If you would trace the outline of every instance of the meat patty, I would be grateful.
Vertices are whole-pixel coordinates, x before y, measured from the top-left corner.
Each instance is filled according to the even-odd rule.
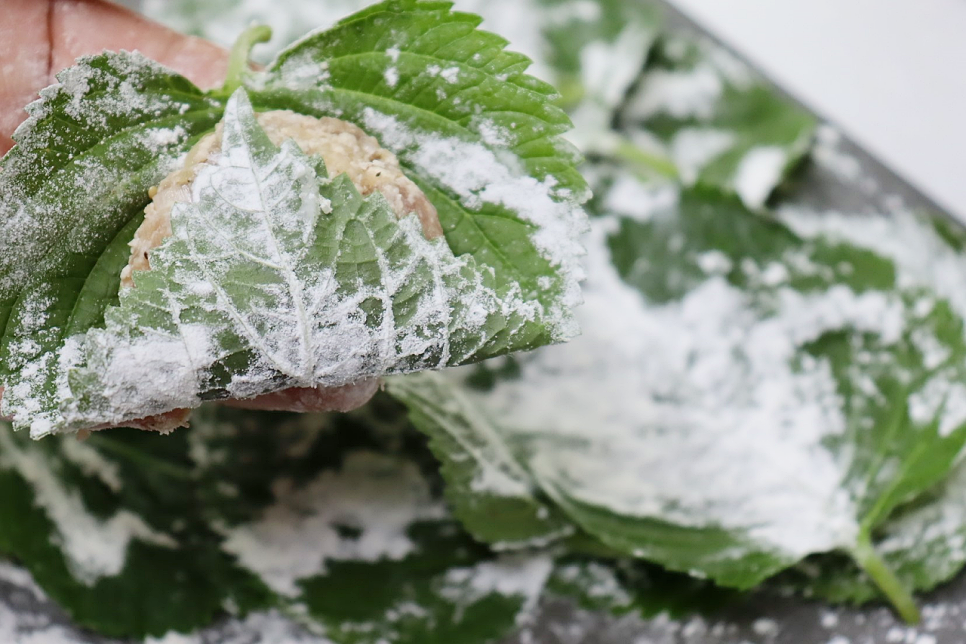
[[[347,175],[364,197],[378,192],[385,197],[394,213],[400,218],[414,214],[419,217],[424,235],[429,239],[440,237],[443,233],[435,208],[418,186],[403,173],[394,154],[380,146],[377,140],[352,123],[333,118],[316,118],[287,111],[269,111],[255,116],[275,146],[291,138],[307,155],[321,155],[330,176]],[[153,201],[145,208],[145,218],[131,242],[131,256],[121,275],[123,289],[134,287],[133,272],[150,270],[150,251],[161,245],[166,238],[172,235],[171,216],[174,204],[191,202],[193,181],[202,167],[217,158],[221,151],[222,127],[220,123],[215,131],[201,139],[189,152],[182,167],[170,174],[148,193]],[[225,402],[238,406],[254,409],[284,409],[294,411],[348,411],[365,403],[378,390],[378,382],[370,380],[334,389],[318,388],[292,388],[252,399]],[[132,424],[138,428],[165,433],[187,425],[192,410],[183,409],[137,420]]]
[[[347,175],[364,197],[378,191],[385,197],[396,216],[401,218],[414,213],[419,217],[425,235],[429,240],[441,236],[443,232],[435,208],[418,186],[403,173],[394,154],[380,146],[377,140],[353,124],[336,118],[316,118],[288,111],[271,111],[255,115],[258,121],[275,146],[291,138],[307,155],[321,155],[330,176]],[[191,202],[191,185],[202,166],[218,156],[221,150],[222,128],[220,123],[216,130],[199,141],[188,154],[183,167],[172,173],[149,191],[152,201],[145,210],[145,218],[130,245],[132,250],[128,266],[122,271],[122,287],[133,287],[133,271],[150,270],[149,253],[171,235],[171,213],[175,203]]]

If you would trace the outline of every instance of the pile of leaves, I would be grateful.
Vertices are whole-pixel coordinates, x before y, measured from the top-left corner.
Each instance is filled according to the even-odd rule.
[[[397,227],[377,204],[366,206],[346,181],[328,181],[318,161],[262,140],[249,107],[339,116],[372,127],[371,108],[442,135],[513,152],[531,176],[572,194],[585,191],[571,148],[557,137],[575,122],[571,138],[588,156],[582,170],[593,188],[584,307],[576,314],[584,335],[572,343],[440,372],[390,376],[374,401],[354,413],[304,416],[202,407],[189,430],[164,437],[125,429],[36,440],[0,425],[0,551],[22,564],[78,624],[112,637],[141,637],[204,627],[221,615],[276,610],[334,642],[489,642],[518,629],[541,597],[562,595],[596,611],[676,613],[745,600],[748,592],[797,592],[838,602],[890,601],[905,619],[917,618],[913,591],[934,588],[966,565],[966,499],[960,462],[966,435],[966,302],[955,287],[966,278],[965,235],[939,221],[908,214],[868,219],[769,206],[774,190],[808,157],[816,122],[720,50],[664,29],[654,8],[633,2],[517,1],[542,81],[523,74],[529,62],[445,3],[396,1],[370,8],[283,51],[266,72],[206,95],[178,76],[133,57],[106,55],[88,60],[84,83],[64,83],[35,106],[32,128],[4,168],[44,164],[24,203],[50,214],[50,238],[94,202],[103,213],[78,254],[45,249],[37,278],[0,300],[4,355],[23,355],[24,338],[37,338],[33,356],[62,352],[66,339],[84,331],[92,338],[71,383],[91,411],[103,386],[94,350],[115,351],[115,339],[171,332],[170,311],[209,311],[183,278],[193,235],[177,235],[148,279],[161,285],[117,300],[117,280],[146,190],[166,169],[152,158],[175,158],[230,111],[226,126],[257,167],[317,167],[319,182],[301,191],[328,199],[337,214],[320,234],[348,241],[321,254],[340,277],[340,296],[387,282],[378,257],[408,266],[442,256],[412,235],[370,234]],[[465,262],[441,274],[489,289],[496,303],[514,301],[515,293],[544,292],[541,311],[554,311],[568,296],[567,276],[543,256],[518,212],[476,210],[424,172],[416,147],[401,145],[400,159],[440,209],[449,261]],[[503,317],[481,327],[436,321],[452,333],[455,356],[417,366],[463,365],[555,340],[554,317]],[[57,396],[56,368],[30,374],[6,357],[3,375],[45,393],[20,399],[48,401]],[[173,224],[188,229],[203,215],[238,216],[212,194],[200,215],[181,209]],[[218,355],[221,375],[235,374],[244,339],[225,325],[235,351]],[[95,176],[104,189],[79,196],[63,187],[80,176]],[[203,395],[218,399],[225,382],[211,381]],[[144,140],[159,141],[165,154],[146,154]],[[374,133],[392,148],[389,129]],[[374,319],[386,312],[363,302]]]

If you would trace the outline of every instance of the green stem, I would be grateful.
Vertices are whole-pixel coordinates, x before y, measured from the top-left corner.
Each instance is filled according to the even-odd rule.
[[[558,106],[564,109],[568,109],[576,106],[586,97],[586,89],[580,79],[575,77],[569,77],[558,82],[557,86],[560,96],[557,102]]]
[[[636,166],[648,169],[672,180],[676,180],[680,178],[676,165],[668,158],[663,156],[646,152],[623,138],[612,153],[619,160],[626,161]]]
[[[271,38],[272,32],[271,28],[265,25],[253,25],[247,29],[240,35],[231,49],[225,83],[222,89],[223,94],[230,95],[242,85],[244,75],[248,72],[250,52],[256,44],[268,42]]]
[[[920,620],[920,613],[915,601],[911,594],[875,550],[868,535],[861,535],[851,554],[856,562],[869,576],[894,607],[896,611],[903,620],[910,624],[917,624]]]

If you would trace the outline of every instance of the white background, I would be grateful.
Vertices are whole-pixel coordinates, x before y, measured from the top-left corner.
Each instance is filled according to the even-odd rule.
[[[948,210],[966,221],[966,0],[671,0],[672,4],[718,36],[808,106],[841,127],[853,139]]]

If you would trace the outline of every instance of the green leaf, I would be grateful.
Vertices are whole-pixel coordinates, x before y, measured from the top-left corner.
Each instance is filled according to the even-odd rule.
[[[264,73],[247,75],[248,90],[258,110],[287,109],[318,116],[338,116],[361,125],[400,153],[408,170],[440,212],[447,243],[424,245],[407,221],[397,225],[379,199],[362,201],[343,177],[322,186],[322,205],[334,198],[344,209],[287,241],[287,254],[320,232],[345,238],[319,237],[311,256],[291,257],[290,272],[270,269],[272,255],[256,252],[251,265],[235,262],[217,285],[197,271],[210,269],[205,253],[227,252],[220,240],[170,242],[168,267],[179,276],[140,275],[138,292],[118,304],[117,277],[150,186],[172,167],[172,160],[220,117],[222,90],[203,96],[185,80],[129,54],[105,55],[64,72],[65,87],[47,92],[6,163],[0,222],[9,251],[0,267],[0,323],[7,322],[0,346],[3,413],[37,437],[56,432],[128,421],[222,397],[255,395],[292,386],[336,385],[378,375],[465,363],[568,339],[577,333],[571,309],[579,300],[579,233],[584,224],[585,182],[574,167],[579,156],[558,136],[571,127],[566,115],[551,104],[552,88],[524,74],[528,59],[504,51],[505,40],[475,29],[479,17],[451,12],[448,4],[402,0],[378,4],[292,46]],[[307,305],[293,289],[309,288],[307,271],[339,267],[327,293],[349,299]],[[280,297],[293,304],[298,322],[272,337],[267,309],[280,304]],[[355,339],[336,343],[342,348],[326,354],[307,326],[321,326],[337,319],[325,338],[351,332]],[[180,234],[217,235],[213,229],[183,225]],[[148,364],[166,374],[163,382],[141,377]],[[63,150],[49,142],[66,138],[71,117],[78,122]],[[322,297],[325,280],[314,274],[316,292],[301,295]],[[71,193],[91,181],[98,186],[74,200]],[[98,149],[101,140],[126,142],[119,149]],[[190,253],[194,271],[173,268]],[[214,288],[215,294],[186,294],[187,287]],[[300,195],[276,204],[297,208]],[[78,220],[77,234],[65,235],[67,224]],[[34,196],[36,180],[49,189]],[[366,295],[380,276],[388,281]],[[394,335],[387,325],[409,330]],[[311,352],[327,355],[322,365]]]
[[[497,378],[485,392],[468,391],[545,493],[581,528],[615,550],[685,572],[695,571],[731,587],[750,588],[815,552],[840,551],[855,558],[908,617],[914,616],[906,592],[868,543],[896,508],[940,484],[960,456],[966,436],[966,417],[962,412],[964,367],[963,308],[956,286],[966,272],[963,256],[924,219],[910,215],[870,219],[787,211],[780,221],[752,214],[735,199],[708,189],[685,191],[677,198],[665,187],[645,186],[621,173],[597,204],[602,208],[589,237],[587,303],[579,316],[584,336],[570,344],[518,358],[520,369],[510,380]]]
[[[529,349],[573,336],[575,330],[570,310],[579,300],[579,234],[585,223],[579,204],[590,195],[585,181],[575,168],[580,155],[560,137],[572,127],[568,115],[552,104],[554,88],[523,73],[530,63],[526,57],[505,50],[506,40],[478,29],[480,17],[451,11],[449,3],[396,0],[377,4],[345,20],[331,30],[310,35],[283,52],[264,74],[250,82],[251,99],[257,109],[286,109],[317,116],[335,116],[357,124],[398,155],[402,166],[436,206],[449,245],[456,255],[468,255],[494,270],[497,291],[513,290],[538,307],[535,317],[508,340],[511,350]]]
[[[446,494],[455,515],[473,536],[502,550],[546,544],[570,535],[575,529],[546,499],[539,498],[533,480],[505,443],[505,439],[491,422],[450,382],[434,372],[389,379],[386,384],[387,392],[408,407],[411,423],[430,438],[429,446],[441,464],[441,473],[446,483]]]
[[[605,611],[618,615],[635,613],[646,618],[665,615],[675,618],[683,618],[696,613],[709,614],[739,602],[746,596],[736,591],[720,588],[707,581],[683,574],[669,572],[654,565],[627,559],[609,561],[582,557],[571,557],[559,560],[547,584],[547,594],[571,599],[586,610]]]
[[[809,151],[817,123],[815,117],[793,103],[718,45],[677,35],[664,37],[658,46],[621,119],[637,146],[652,155],[666,156],[677,166],[678,176],[685,185],[704,184],[737,194],[750,209],[760,208],[789,171],[803,160]]]
[[[179,32],[201,37],[227,48],[231,47],[237,35],[253,24],[270,26],[274,35],[270,42],[256,50],[253,60],[262,64],[268,64],[278,52],[315,29],[328,28],[343,18],[374,2],[371,0],[329,0],[325,3],[294,1],[288,1],[270,4],[240,3],[230,0],[209,0],[201,4],[193,0],[144,0],[139,7],[144,15]]]
[[[563,105],[569,108],[588,97],[605,102],[611,110],[622,100],[626,91],[640,74],[648,51],[662,23],[660,12],[651,1],[623,2],[615,0],[457,0],[453,3],[455,10],[478,14],[484,19],[483,28],[511,39],[513,48],[535,61],[530,74],[557,86],[563,95]],[[232,38],[251,24],[270,25],[276,35],[272,44],[260,50],[258,61],[267,63],[266,52],[276,53],[286,44],[302,38],[314,27],[332,25],[344,16],[372,4],[372,0],[332,0],[326,3],[285,2],[269,7],[214,0],[201,5],[189,0],[148,0],[142,9],[147,15],[179,31],[190,33],[230,46]]]
[[[345,174],[330,181],[316,177],[315,164],[290,141],[276,148],[258,124],[242,89],[229,101],[224,122],[223,161],[197,173],[193,186],[196,202],[176,206],[171,219],[173,235],[152,253],[152,271],[136,273],[135,288],[123,291],[119,305],[107,311],[105,328],[92,331],[78,342],[75,359],[65,366],[69,396],[63,410],[66,429],[115,424],[220,397],[247,398],[289,387],[340,386],[366,378],[465,363],[505,352],[511,339],[532,315],[533,306],[494,290],[492,276],[471,258],[455,258],[444,240],[426,241],[417,218],[398,220],[381,194],[363,200]],[[157,376],[140,382],[139,373],[146,369]]]
[[[484,642],[504,636],[536,600],[551,569],[551,558],[542,554],[497,555],[472,540],[448,515],[438,495],[437,465],[420,434],[411,429],[400,406],[380,394],[369,406],[351,414],[307,415],[244,411],[206,407],[198,411],[192,431],[165,437],[133,430],[105,430],[81,443],[66,435],[35,442],[3,425],[0,430],[0,553],[14,556],[32,573],[38,584],[82,626],[116,637],[162,636],[171,630],[186,632],[209,624],[224,611],[242,615],[254,609],[276,608],[315,629],[325,626],[328,639],[336,643],[453,641]]]
[[[614,130],[616,118],[630,91],[638,82],[663,26],[663,15],[657,4],[644,0],[637,2],[623,2],[619,0],[597,0],[593,2],[582,2],[578,0],[533,0],[542,10],[539,15],[544,45],[541,58],[554,71],[547,76],[553,78],[562,93],[561,104],[567,108],[575,124],[574,130],[568,137],[582,152],[591,157],[623,158],[630,157],[638,164],[642,163],[649,169],[661,169],[662,174],[675,176],[675,168],[657,155],[648,155],[634,145],[625,134]]]
[[[951,579],[966,566],[966,499],[965,494],[966,468],[959,464],[939,487],[901,507],[874,532],[874,546],[886,563],[903,585],[920,590],[930,590]],[[809,595],[837,602],[863,603],[879,599],[880,593],[873,580],[853,562],[836,555],[810,559],[777,580],[775,584],[781,587],[792,587]]]
[[[0,386],[5,385],[2,416],[28,412],[38,426],[51,426],[50,410],[56,400],[55,365],[65,338],[102,323],[104,310],[117,299],[120,270],[126,262],[128,242],[148,201],[147,189],[159,181],[200,134],[212,128],[221,116],[221,107],[181,77],[136,54],[107,53],[83,59],[58,75],[59,84],[42,91],[40,100],[27,107],[31,116],[15,133],[16,146],[3,158],[0,176]]]
[[[556,86],[561,95],[557,102],[570,113],[575,122],[575,129],[567,138],[587,154],[612,153],[619,147],[628,152],[632,147],[611,129],[617,107],[623,102],[629,89],[638,79],[663,24],[663,17],[656,4],[645,0],[626,2],[619,0],[455,0],[454,9],[477,14],[483,19],[482,28],[510,39],[512,48],[534,61],[527,73]],[[337,19],[370,3],[366,0],[335,0],[324,3],[291,2],[262,7],[214,0],[203,5],[181,0],[145,2],[144,12],[151,17],[180,31],[196,34],[228,46],[232,43],[226,36],[237,34],[252,24],[269,24],[278,37],[273,44],[259,50],[259,62],[268,62],[265,51],[278,52],[280,45],[304,37],[312,25],[332,25]]]
[[[959,458],[954,464],[935,468],[923,467],[919,476],[937,483],[925,493],[902,503],[871,532],[871,542],[898,580],[907,587],[919,590],[930,590],[949,580],[966,565],[966,551],[963,546],[966,535],[966,500],[963,496],[966,469]],[[839,602],[863,603],[879,598],[880,594],[873,579],[854,563],[837,556],[813,557],[777,580],[778,585],[791,585],[811,595]],[[938,218],[933,221],[936,236],[960,255],[964,248],[964,232],[954,224]],[[958,386],[947,392],[937,393],[947,414],[957,414],[962,394]],[[922,257],[936,257],[935,248],[917,246],[916,251]],[[900,245],[916,238],[902,230],[893,242]],[[955,262],[944,266],[943,272],[951,276],[956,274]],[[950,258],[938,254],[939,262]],[[926,450],[929,444],[914,448]]]
[[[134,430],[113,430],[82,444],[71,436],[37,443],[11,431],[10,426],[0,422],[0,552],[14,556],[29,569],[38,584],[80,625],[115,637],[162,635],[171,630],[188,631],[211,623],[229,601],[243,611],[271,603],[266,589],[253,575],[239,568],[230,556],[220,550],[220,537],[210,528],[200,507],[211,490],[192,475],[186,440],[166,440]]]
[[[649,1],[625,2],[618,0],[597,0],[589,3],[576,0],[536,0],[535,4],[542,8],[541,14],[537,16],[545,44],[543,53],[548,65],[553,69],[552,82],[562,90],[564,106],[579,109],[578,104],[585,101],[596,104],[612,112],[623,101],[628,90],[640,77],[652,45],[656,42],[663,24],[663,17],[657,5]]]
[[[305,603],[310,615],[326,627],[326,636],[341,644],[374,644],[378,642],[395,642],[411,644],[486,643],[503,638],[515,628],[517,621],[535,602],[534,590],[539,591],[551,569],[551,561],[548,556],[494,558],[485,548],[472,541],[453,524],[414,525],[410,535],[417,548],[415,553],[399,561],[363,562],[337,562],[329,566],[326,575],[302,581]]]

